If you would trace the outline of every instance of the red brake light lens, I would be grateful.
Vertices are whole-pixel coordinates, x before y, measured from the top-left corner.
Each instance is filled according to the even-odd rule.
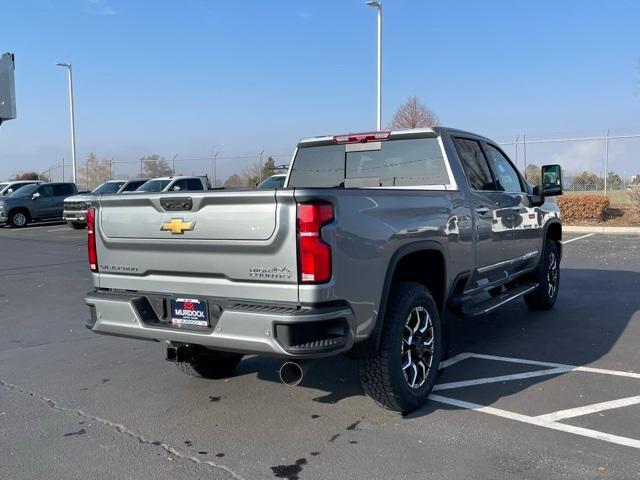
[[[298,242],[300,283],[323,283],[329,281],[331,277],[331,249],[320,237],[321,228],[332,221],[334,217],[333,205],[328,204],[299,204],[297,221],[298,231]]]
[[[96,248],[95,229],[95,208],[93,207],[88,209],[86,219],[88,231],[87,241],[88,249],[88,257],[90,269],[93,272],[98,272],[97,252]]]
[[[389,140],[391,132],[389,131],[379,131],[377,132],[369,132],[352,134],[340,135],[333,137],[334,141],[339,144],[366,143],[372,141],[380,141]]]

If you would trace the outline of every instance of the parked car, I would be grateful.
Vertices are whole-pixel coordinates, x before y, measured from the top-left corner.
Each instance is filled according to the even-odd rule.
[[[287,174],[274,174],[263,181],[256,187],[259,189],[278,189],[282,188],[286,179]]]
[[[28,223],[47,220],[57,220],[62,219],[64,198],[77,194],[77,189],[75,183],[42,183],[24,186],[20,188],[11,195],[0,199],[0,224],[8,224],[15,228],[25,227]]]
[[[20,188],[28,185],[44,183],[42,181],[36,180],[24,180],[22,181],[9,181],[0,183],[0,197],[5,196],[9,196]]]
[[[97,333],[168,342],[167,357],[187,374],[211,378],[230,376],[244,354],[276,355],[285,360],[279,372],[283,382],[296,385],[302,378],[306,360],[343,353],[359,360],[363,391],[385,408],[405,412],[417,408],[429,397],[444,353],[443,322],[446,310],[467,318],[479,317],[521,297],[532,311],[553,308],[559,291],[562,229],[559,207],[545,198],[563,193],[559,165],[542,166],[544,185],[530,186],[497,143],[481,136],[448,128],[421,129],[316,137],[299,142],[285,187],[274,191],[257,190],[192,192],[187,196],[144,194],[129,197],[103,196],[89,212],[89,259],[95,290],[84,298],[91,312],[87,327]],[[521,228],[526,211],[527,228]]]
[[[194,176],[172,176],[168,177],[162,177],[149,180],[139,187],[136,191],[141,192],[153,193],[156,192],[189,191],[200,191],[209,189],[208,181],[206,177]]]
[[[88,209],[91,205],[95,195],[112,194],[119,194],[134,191],[150,179],[145,179],[117,180],[112,180],[105,182],[89,193],[82,194],[69,197],[64,200],[64,205],[63,218],[74,229],[86,228],[86,214]]]

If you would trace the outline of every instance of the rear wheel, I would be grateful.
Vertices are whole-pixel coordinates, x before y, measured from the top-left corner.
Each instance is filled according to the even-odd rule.
[[[530,310],[547,310],[552,308],[556,303],[559,288],[560,278],[560,261],[559,250],[556,242],[548,239],[545,244],[543,256],[539,265],[534,274],[534,279],[539,285],[536,289],[524,297],[525,302]]]
[[[70,222],[66,222],[74,229],[84,229],[86,226],[86,224],[82,222],[78,222],[68,221]]]
[[[21,228],[25,227],[28,223],[29,219],[27,213],[21,210],[10,213],[9,221],[10,225],[15,228]]]
[[[181,372],[191,376],[201,377],[211,379],[218,379],[230,377],[244,355],[239,354],[223,352],[196,354],[190,361],[182,362],[176,362],[175,365]]]
[[[361,361],[360,368],[360,377],[364,392],[382,406],[388,409],[403,412],[409,412],[423,405],[427,400],[437,376],[442,352],[442,329],[438,309],[430,293],[422,284],[405,282],[398,284],[392,292],[383,326],[379,349]]]

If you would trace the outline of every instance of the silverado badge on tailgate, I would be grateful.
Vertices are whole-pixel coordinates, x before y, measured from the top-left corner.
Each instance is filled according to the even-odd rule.
[[[186,222],[181,218],[174,218],[170,221],[162,224],[161,231],[169,231],[173,234],[182,234],[186,231],[192,231],[195,225],[195,222]]]

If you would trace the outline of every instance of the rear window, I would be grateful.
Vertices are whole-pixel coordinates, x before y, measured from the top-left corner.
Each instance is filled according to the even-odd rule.
[[[299,148],[291,170],[289,187],[407,187],[436,186],[449,184],[449,178],[440,146],[437,138],[423,138],[419,139],[392,140],[368,144],[312,146]],[[371,150],[360,150],[364,148],[376,148]]]

